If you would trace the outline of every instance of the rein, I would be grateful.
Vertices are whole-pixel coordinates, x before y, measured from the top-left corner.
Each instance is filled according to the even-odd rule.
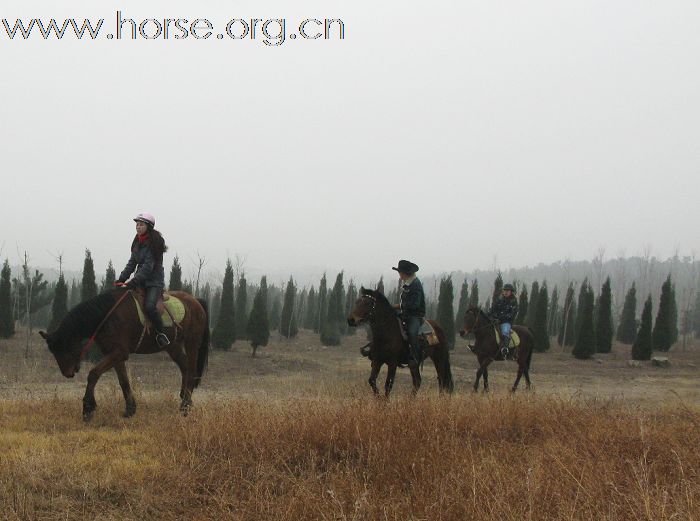
[[[471,329],[466,333],[471,333],[490,327],[494,327],[494,322],[490,322],[482,326],[476,327]],[[479,309],[476,316],[475,325],[479,323],[479,320],[482,314],[486,316],[484,312],[483,311]]]
[[[117,301],[102,320],[99,324],[94,332],[86,344],[82,349],[80,355],[81,361],[85,356],[94,342],[97,334],[106,321],[119,305],[125,298],[125,297],[131,293],[131,290],[126,290],[123,294]]]

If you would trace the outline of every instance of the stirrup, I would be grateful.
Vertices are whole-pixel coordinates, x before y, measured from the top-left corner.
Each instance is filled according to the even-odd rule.
[[[160,347],[164,347],[170,344],[170,341],[167,336],[164,332],[158,332],[156,335],[156,341]]]

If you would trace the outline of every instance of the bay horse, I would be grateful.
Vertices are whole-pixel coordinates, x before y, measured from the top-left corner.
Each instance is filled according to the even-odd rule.
[[[501,353],[499,342],[496,336],[495,328],[499,327],[484,311],[477,307],[471,307],[465,312],[463,327],[460,331],[460,335],[463,339],[469,332],[474,333],[475,337],[474,346],[469,346],[470,350],[477,356],[479,366],[477,370],[474,391],[478,391],[479,381],[483,374],[484,393],[488,391],[488,367],[491,362],[504,359]],[[510,392],[515,392],[522,377],[524,374],[528,390],[531,386],[529,371],[534,345],[534,335],[527,326],[515,325],[511,328],[517,332],[520,338],[520,344],[517,348],[517,357],[518,369],[516,379]]]
[[[354,327],[368,322],[372,333],[372,340],[369,353],[371,364],[371,372],[368,382],[376,396],[380,393],[375,382],[382,367],[385,363],[388,367],[384,389],[387,399],[392,389],[397,368],[408,355],[408,343],[403,337],[401,327],[395,310],[382,292],[361,288],[360,294],[347,320],[348,325]],[[440,391],[452,392],[453,386],[448,346],[444,332],[435,321],[429,320],[439,339],[439,343],[422,351],[422,358],[431,357],[436,369]],[[420,366],[410,368],[413,385],[413,393],[416,394],[421,384]]]
[[[89,371],[83,403],[83,419],[89,422],[96,408],[94,389],[101,375],[113,368],[117,375],[126,403],[125,417],[133,416],[136,411],[136,404],[131,388],[125,363],[131,353],[148,354],[166,350],[181,371],[182,379],[180,395],[182,412],[186,413],[191,405],[192,392],[199,384],[207,365],[209,348],[209,333],[207,302],[180,291],[169,292],[184,303],[185,314],[176,335],[174,327],[165,328],[172,343],[164,348],[157,345],[153,327],[147,335],[139,319],[135,302],[128,289],[115,289],[98,295],[83,302],[70,310],[54,331],[50,333],[40,331],[64,376],[71,379],[79,370],[81,362],[93,340],[97,342],[103,354],[102,359]],[[83,347],[83,340],[87,338],[91,340]]]

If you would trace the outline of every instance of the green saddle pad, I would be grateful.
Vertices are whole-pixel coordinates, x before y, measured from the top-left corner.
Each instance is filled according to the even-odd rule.
[[[513,329],[511,329],[510,342],[509,347],[513,348],[514,347],[518,347],[520,344],[520,338],[517,332]],[[495,332],[497,341],[500,346],[501,338],[501,334],[499,328],[494,327]]]
[[[180,324],[184,318],[185,314],[185,307],[182,301],[176,297],[170,295],[168,300],[164,301],[164,305],[170,312],[175,321],[175,323]],[[139,301],[136,297],[134,297],[140,322],[144,326],[146,319]],[[163,311],[162,318],[164,326],[169,327],[173,326],[173,321],[167,311]]]

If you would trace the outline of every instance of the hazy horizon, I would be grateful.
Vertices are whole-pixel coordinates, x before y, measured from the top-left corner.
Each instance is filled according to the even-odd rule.
[[[273,48],[254,41],[9,40],[1,36],[3,77],[0,134],[3,203],[0,224],[0,256],[17,264],[17,251],[28,251],[32,266],[58,266],[52,255],[63,252],[67,269],[81,270],[85,247],[92,250],[99,273],[111,258],[118,271],[127,260],[134,231],[132,217],[142,209],[153,212],[170,247],[165,266],[179,253],[185,275],[198,251],[211,267],[222,271],[227,257],[245,256],[247,270],[258,272],[387,274],[400,257],[416,261],[424,273],[527,266],[567,259],[591,259],[602,246],[611,258],[622,252],[631,257],[649,246],[661,259],[698,250],[700,148],[695,137],[700,116],[700,4],[689,1],[648,4],[594,1],[556,2],[394,2],[370,5],[302,0],[291,6],[283,2],[196,5],[184,1],[139,3],[129,0],[101,8],[82,0],[69,0],[56,7],[35,0],[6,0],[0,18],[103,17],[110,25],[116,9],[135,19],[203,16],[217,21],[236,17],[337,18],[345,23],[345,40],[291,41]]]

